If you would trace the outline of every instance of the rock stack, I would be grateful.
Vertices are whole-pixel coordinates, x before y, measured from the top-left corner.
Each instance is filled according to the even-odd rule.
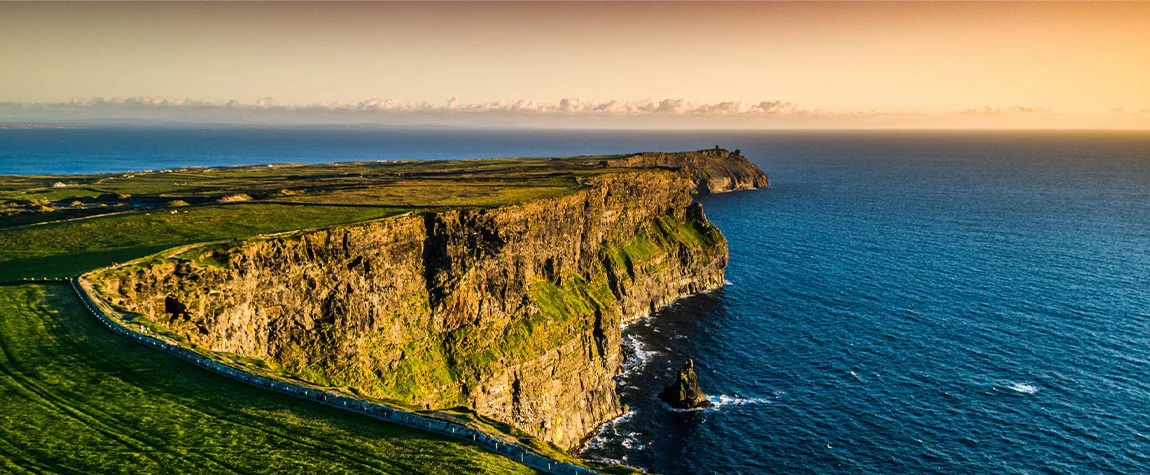
[[[679,409],[690,409],[708,407],[712,405],[698,385],[698,379],[694,369],[693,359],[687,359],[678,374],[677,380],[665,388],[658,397],[673,407]]]

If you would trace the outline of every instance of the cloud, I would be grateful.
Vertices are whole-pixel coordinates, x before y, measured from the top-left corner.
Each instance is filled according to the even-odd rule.
[[[793,103],[775,100],[777,101],[764,101],[755,106],[760,112],[767,114],[786,114],[798,112],[797,106]]]
[[[1018,105],[1005,108],[999,108],[988,106],[984,106],[979,108],[967,109],[961,111],[958,113],[962,115],[979,116],[1001,116],[1015,114],[1013,115],[1048,113],[1054,112],[1049,109]]]
[[[805,108],[786,100],[695,102],[682,98],[595,101],[572,97],[553,102],[525,99],[467,103],[455,97],[439,102],[417,101],[404,102],[377,97],[351,102],[320,102],[303,105],[278,103],[269,96],[245,103],[237,100],[209,101],[185,98],[175,99],[153,96],[99,98],[77,98],[51,103],[0,103],[0,123],[65,122],[111,119],[155,123],[166,122],[181,123],[427,125],[501,127],[536,127],[773,128],[1038,128],[1047,127],[1070,128],[1095,127],[1150,128],[1150,110],[1141,104],[1101,108],[1097,111],[1073,113],[1023,105],[946,110],[860,110]]]
[[[95,98],[88,99],[73,98],[65,102],[25,104],[30,106],[86,108],[187,108],[235,110],[250,109],[333,111],[401,112],[408,113],[504,113],[582,115],[740,115],[795,114],[801,110],[793,103],[776,100],[751,104],[744,101],[727,101],[716,103],[696,103],[680,98],[669,98],[656,101],[649,99],[635,101],[615,100],[599,102],[575,98],[565,98],[553,103],[525,99],[465,104],[454,96],[441,104],[426,102],[402,102],[374,97],[353,103],[321,102],[305,105],[277,104],[271,96],[260,98],[251,103],[243,103],[237,100],[219,101],[208,101],[188,99],[169,99],[151,96]]]

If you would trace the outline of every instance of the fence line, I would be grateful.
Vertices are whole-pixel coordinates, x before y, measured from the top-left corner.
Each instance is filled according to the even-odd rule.
[[[96,300],[85,291],[80,284],[80,278],[71,278],[71,285],[89,311],[113,333],[158,349],[208,370],[250,385],[313,401],[340,409],[413,428],[472,442],[485,449],[544,472],[559,475],[592,475],[596,473],[583,467],[553,459],[533,451],[515,442],[509,442],[492,436],[482,431],[458,423],[412,413],[387,406],[331,392],[306,387],[257,375],[219,362],[176,344],[133,331],[106,315]]]
[[[9,286],[35,284],[51,284],[56,283],[61,284],[70,282],[71,278],[49,278],[23,278],[19,280],[0,280],[0,286]]]

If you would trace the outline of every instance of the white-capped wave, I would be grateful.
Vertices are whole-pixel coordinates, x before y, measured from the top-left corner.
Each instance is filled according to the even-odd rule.
[[[619,459],[589,454],[590,451],[603,448],[609,440],[621,440],[620,444],[628,450],[644,450],[648,445],[641,441],[644,437],[642,433],[631,431],[621,435],[619,428],[619,424],[629,419],[635,414],[635,410],[629,410],[624,414],[600,426],[595,435],[589,439],[579,451],[580,456],[596,462],[627,466],[636,469],[640,468],[628,464],[628,456],[624,455]]]
[[[752,404],[762,404],[771,403],[770,399],[764,398],[748,398],[734,397],[726,395],[719,395],[715,396],[708,396],[708,400],[712,403],[713,407],[734,406]]]
[[[660,353],[658,350],[649,350],[643,342],[630,335],[624,335],[622,339],[624,350],[623,375],[629,374],[633,371],[641,368],[649,361],[651,356]]]
[[[1019,383],[1011,383],[1007,388],[1020,393],[1027,394],[1034,394],[1038,392],[1040,388],[1034,385],[1025,383]]]
[[[663,403],[664,408],[674,412],[692,412],[718,410],[724,407],[758,404],[767,404],[771,402],[771,399],[765,398],[744,398],[736,396],[720,395],[711,395],[706,397],[712,406],[687,409],[672,408],[669,404]]]
[[[632,449],[641,450],[646,448],[647,444],[640,441],[642,434],[638,432],[628,432],[624,437],[620,444],[627,449]]]
[[[594,436],[590,438],[580,450],[580,452],[584,452],[594,449],[602,448],[605,442],[610,438],[616,438],[620,436],[618,429],[619,424],[629,419],[635,414],[635,410],[629,410],[624,414],[601,425]]]

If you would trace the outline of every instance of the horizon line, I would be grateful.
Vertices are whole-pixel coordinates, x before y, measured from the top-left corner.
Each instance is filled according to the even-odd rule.
[[[794,126],[754,127],[609,127],[549,126],[480,126],[425,124],[404,125],[361,123],[256,123],[173,121],[109,123],[101,121],[117,122],[125,119],[107,119],[73,123],[59,122],[4,122],[0,118],[0,130],[67,129],[130,128],[215,129],[323,129],[388,130],[423,130],[488,131],[492,132],[523,131],[625,132],[805,132],[963,132],[1150,132],[1150,127],[1075,126],[1027,127],[931,127],[868,126],[850,127],[812,127]]]

